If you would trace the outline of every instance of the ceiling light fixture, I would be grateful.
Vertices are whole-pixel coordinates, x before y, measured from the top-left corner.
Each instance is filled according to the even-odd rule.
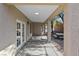
[[[33,14],[38,15],[40,14],[37,12]]]

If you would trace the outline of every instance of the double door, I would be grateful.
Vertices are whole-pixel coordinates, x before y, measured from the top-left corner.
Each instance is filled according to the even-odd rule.
[[[17,29],[16,30],[17,34],[16,38],[17,42],[17,47],[23,44],[26,40],[26,26],[25,22],[24,22],[17,20]]]

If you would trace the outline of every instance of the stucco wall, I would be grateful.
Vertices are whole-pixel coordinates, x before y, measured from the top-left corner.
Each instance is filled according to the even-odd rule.
[[[5,48],[14,43],[16,43],[16,19],[18,19],[22,21],[25,21],[26,23],[26,17],[19,11],[13,6],[4,4],[0,4],[0,50],[4,49]]]
[[[32,29],[31,27],[32,31],[31,29],[32,32],[32,35],[41,35],[41,25],[43,24],[39,23],[32,23],[31,25]]]
[[[64,54],[67,55],[72,55],[77,56],[78,55],[79,57],[79,4],[75,4],[73,3],[71,4],[67,4],[65,7],[65,15],[64,28],[64,37],[65,35],[64,42]]]

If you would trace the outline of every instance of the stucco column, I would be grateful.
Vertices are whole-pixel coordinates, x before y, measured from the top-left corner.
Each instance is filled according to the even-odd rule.
[[[47,22],[47,36],[48,42],[51,42],[51,21],[49,19]]]
[[[43,23],[43,36],[45,33],[45,25]]]
[[[45,23],[44,25],[44,35],[45,33]]]

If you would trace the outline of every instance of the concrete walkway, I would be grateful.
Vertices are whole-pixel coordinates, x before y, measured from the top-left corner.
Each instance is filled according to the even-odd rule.
[[[52,43],[48,43],[47,41],[47,37],[45,36],[43,37],[39,36],[35,36],[33,37],[32,38],[32,39],[28,41],[26,45],[20,50],[16,56],[56,56],[61,55],[63,54],[59,53],[60,52],[56,50],[56,47],[55,49]]]

